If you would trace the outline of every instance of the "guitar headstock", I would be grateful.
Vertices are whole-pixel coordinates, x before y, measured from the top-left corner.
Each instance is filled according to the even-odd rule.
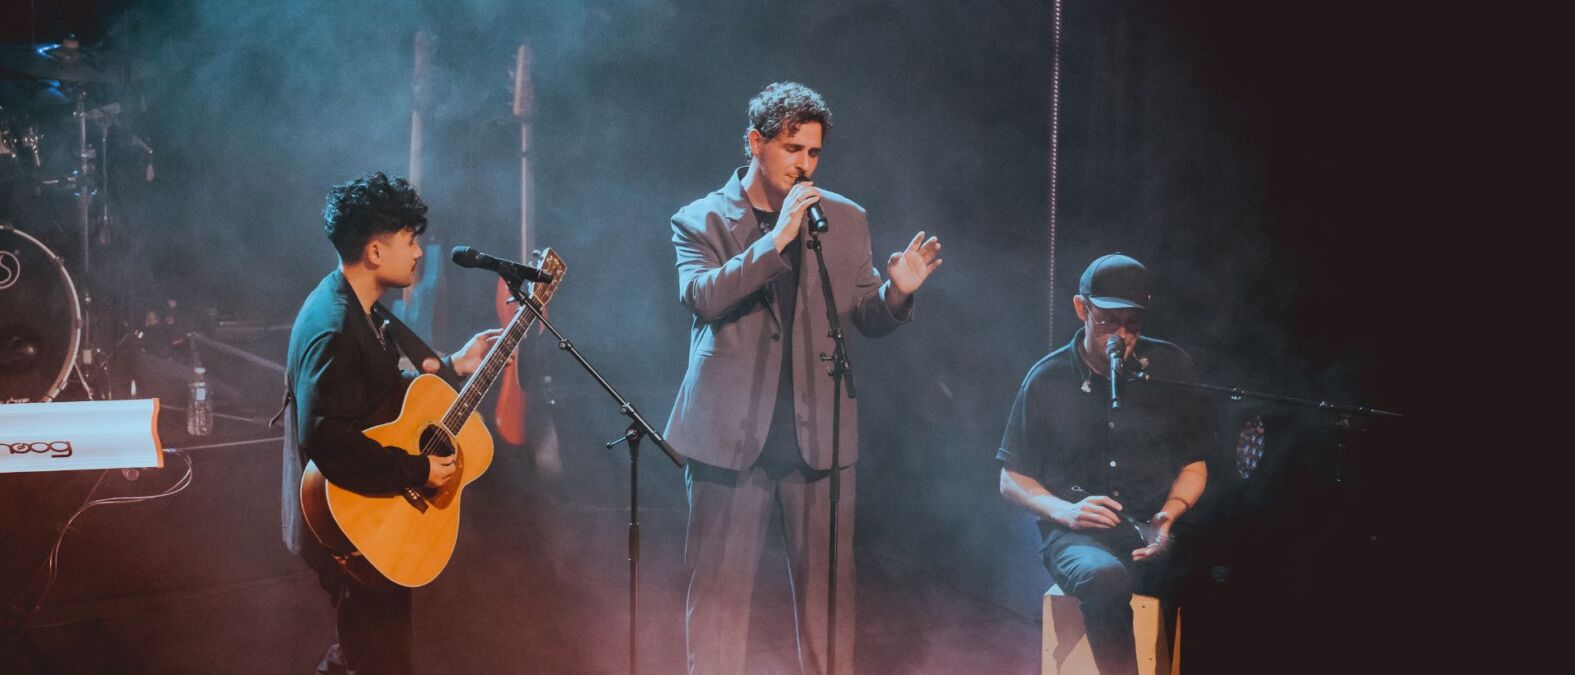
[[[530,283],[528,292],[531,298],[540,306],[545,307],[555,293],[562,280],[567,267],[562,258],[553,250],[549,247],[534,254],[534,266],[553,276],[551,283],[534,282]]]

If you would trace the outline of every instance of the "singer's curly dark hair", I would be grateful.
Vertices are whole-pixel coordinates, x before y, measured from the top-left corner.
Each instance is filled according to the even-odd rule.
[[[391,178],[380,171],[364,175],[344,184],[335,186],[329,192],[324,210],[324,230],[344,263],[354,263],[360,261],[366,244],[375,237],[398,232],[408,228],[418,235],[425,231],[427,224],[427,207],[407,180],[400,178]]]
[[[806,86],[793,82],[778,82],[769,85],[750,101],[748,107],[749,124],[744,133],[744,151],[746,159],[752,159],[753,155],[748,142],[749,131],[756,130],[767,140],[773,139],[785,129],[790,136],[805,122],[817,122],[821,124],[823,134],[828,134],[831,128],[831,113],[820,95]]]

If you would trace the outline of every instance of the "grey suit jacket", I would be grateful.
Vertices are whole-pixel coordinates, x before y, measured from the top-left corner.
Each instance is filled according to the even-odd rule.
[[[793,384],[797,437],[804,460],[812,467],[823,470],[831,467],[833,382],[817,355],[834,351],[815,254],[804,251],[792,335],[782,336],[777,302],[768,289],[769,281],[790,269],[769,238],[763,236],[741,185],[742,168],[722,188],[680,209],[672,218],[680,301],[693,313],[688,368],[664,434],[677,450],[702,463],[738,470],[752,466],[762,451],[779,387],[783,339],[794,340]],[[870,237],[864,210],[851,200],[822,188],[822,204],[830,230],[820,238],[845,335],[855,329],[867,336],[885,335],[912,316],[911,302],[898,319],[884,303],[886,288],[872,264]],[[840,462],[844,467],[857,461],[857,406],[843,395],[842,406]]]

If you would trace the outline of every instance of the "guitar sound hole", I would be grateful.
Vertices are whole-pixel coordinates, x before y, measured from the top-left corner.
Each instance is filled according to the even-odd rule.
[[[441,457],[451,456],[455,452],[452,441],[452,437],[439,427],[429,425],[422,433],[420,437],[420,446],[426,454]]]

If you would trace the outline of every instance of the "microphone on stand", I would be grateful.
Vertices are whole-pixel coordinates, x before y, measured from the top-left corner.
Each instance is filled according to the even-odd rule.
[[[828,224],[822,208],[818,201],[809,205],[806,210],[806,216],[812,231],[818,234],[822,234],[828,232]],[[794,184],[805,182],[809,180],[805,175],[801,174],[795,179]]]
[[[451,260],[461,267],[482,269],[492,271],[511,281],[551,283],[554,276],[537,268],[514,261],[487,255],[467,246],[455,246],[451,252]]]
[[[1106,350],[1109,361],[1109,375],[1111,398],[1111,410],[1118,410],[1122,407],[1118,387],[1118,372],[1125,353],[1126,344],[1119,336],[1113,335],[1107,339]]]

